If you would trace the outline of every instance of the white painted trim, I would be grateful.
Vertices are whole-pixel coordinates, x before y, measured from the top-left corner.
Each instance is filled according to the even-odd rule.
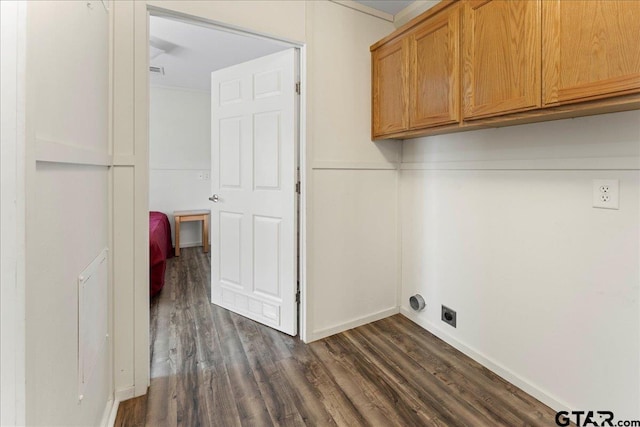
[[[113,263],[114,259],[113,254],[113,231],[114,227],[113,214],[114,199],[113,184],[113,167],[110,167],[107,172],[108,177],[107,182],[108,229],[107,246],[109,248],[107,261],[109,266],[108,273],[108,343],[107,352],[109,360],[109,374],[110,378],[109,385],[109,399],[106,406],[109,410],[107,419],[102,421],[101,427],[110,427],[115,425],[115,420],[119,403],[115,398],[114,393],[115,378],[114,373],[115,354],[114,325],[114,296]],[[114,50],[115,46],[114,31],[115,18],[114,13],[109,13],[109,45],[108,49],[109,79],[108,112],[108,152],[111,157],[111,165],[113,165],[114,137],[114,116],[113,112],[114,100]]]
[[[0,49],[1,55],[0,68],[0,120],[0,222],[2,230],[0,242],[0,425],[24,426],[26,422],[25,367],[25,242],[25,169],[26,129],[25,125],[26,109],[25,89],[26,85],[25,69],[26,61],[26,2],[2,1],[0,5]]]
[[[115,419],[116,417],[119,404],[119,401],[115,400],[109,400],[106,404],[101,421],[99,425],[102,427],[113,427],[115,423]]]
[[[180,247],[182,249],[194,247],[202,247],[202,241],[190,242],[182,242],[182,240],[181,238]]]
[[[148,51],[149,41],[149,13],[145,2],[134,2],[134,61],[133,65],[134,83],[134,147],[135,157],[134,180],[134,315],[134,356],[133,365],[135,396],[146,395],[150,380],[150,335],[149,286],[149,229],[148,225],[149,199],[149,59]]]
[[[307,338],[310,332],[311,325],[308,320],[308,306],[309,302],[307,280],[307,262],[308,258],[307,249],[307,239],[308,201],[307,192],[309,191],[308,178],[308,159],[309,154],[307,151],[307,105],[308,77],[307,62],[308,58],[306,45],[300,46],[299,63],[299,70],[301,86],[301,93],[299,101],[298,113],[299,139],[299,153],[300,183],[301,192],[299,200],[299,212],[298,216],[299,226],[299,239],[298,243],[299,259],[300,301],[298,306],[299,314],[299,322],[298,329],[300,338],[303,342],[307,342]]]
[[[153,171],[201,171],[208,170],[205,168],[182,168],[162,167],[152,167],[148,170]]]
[[[336,334],[373,322],[392,316],[399,313],[399,307],[393,307],[365,316],[334,326],[320,330],[315,331],[310,335],[309,340],[304,342],[310,342],[324,338]]]
[[[136,390],[134,386],[131,386],[126,388],[120,389],[115,391],[114,395],[116,401],[121,402],[135,397],[136,395]]]
[[[109,427],[114,427],[115,425],[116,420],[120,402],[119,400],[115,399],[113,402],[106,424],[104,424],[104,426]]]
[[[346,7],[375,17],[382,19],[389,22],[394,22],[394,15],[373,8],[357,2],[352,0],[330,0],[332,2]]]
[[[303,43],[294,40],[278,37],[226,23],[213,20],[199,16],[186,14],[175,10],[167,9],[152,5],[147,5],[147,9],[151,15],[163,17],[184,22],[188,24],[201,26],[243,36],[267,40],[280,44],[285,47],[302,47]]]
[[[396,183],[396,235],[397,265],[396,304],[399,308],[402,306],[403,274],[402,266],[403,264],[403,250],[402,252],[403,244],[403,224],[402,195],[402,188],[401,173],[399,169],[395,175]],[[401,145],[400,158],[402,158],[402,147]]]
[[[420,318],[412,312],[404,307],[401,307],[400,313],[418,325],[455,348],[480,364],[521,389],[527,393],[553,409],[557,411],[564,410],[572,410],[568,404],[564,402],[513,372],[499,363],[473,348],[459,341],[429,321]]]
[[[399,166],[401,170],[640,170],[640,157],[600,157],[598,158],[566,158],[530,159],[497,160],[477,161],[446,161],[415,163],[403,163]]]
[[[128,166],[132,167],[135,166],[135,156],[133,155],[114,155],[112,159],[112,165],[115,166],[123,166],[127,167]]]
[[[312,169],[317,170],[396,170],[400,167],[398,163],[388,162],[355,162],[333,161],[313,161],[312,165]]]
[[[93,150],[89,150],[73,145],[36,138],[35,161],[85,165],[104,166],[110,166],[112,163],[112,157],[107,153],[103,153]]]

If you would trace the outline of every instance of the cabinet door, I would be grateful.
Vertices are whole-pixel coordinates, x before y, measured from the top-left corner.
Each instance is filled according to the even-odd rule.
[[[537,108],[541,105],[540,76],[541,72],[540,7],[540,0],[514,0],[508,1],[496,0],[464,1],[463,44],[464,66],[464,118],[469,119],[492,116]]]
[[[453,8],[434,17],[421,24],[409,38],[411,63],[410,70],[410,99],[409,124],[410,128],[421,128],[459,122],[460,116],[459,106],[460,84],[460,60],[459,43],[460,9],[457,5]]]
[[[408,90],[407,86],[408,60],[406,39],[402,38],[384,45],[372,52],[372,137],[379,137],[408,129]]]
[[[545,105],[562,104],[630,93],[640,92],[640,0],[544,0],[543,5],[543,99]]]

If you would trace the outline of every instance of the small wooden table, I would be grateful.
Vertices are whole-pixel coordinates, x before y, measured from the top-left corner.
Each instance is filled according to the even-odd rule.
[[[209,250],[209,241],[208,237],[209,233],[209,224],[210,210],[186,210],[184,211],[174,211],[175,231],[175,256],[180,256],[180,225],[182,222],[199,221],[203,221],[202,230],[202,235],[203,249],[206,254]]]

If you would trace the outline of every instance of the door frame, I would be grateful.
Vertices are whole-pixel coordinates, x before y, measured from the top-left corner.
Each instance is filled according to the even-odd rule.
[[[136,276],[134,294],[134,359],[135,381],[133,395],[137,396],[145,394],[150,381],[150,363],[149,342],[150,312],[148,290],[148,265],[149,255],[148,238],[149,152],[149,93],[150,81],[148,72],[149,62],[149,16],[158,16],[250,37],[270,40],[299,50],[298,67],[301,90],[296,110],[298,115],[297,143],[300,189],[297,218],[298,236],[298,276],[300,292],[300,301],[298,307],[299,338],[306,343],[308,339],[308,313],[306,269],[307,203],[306,191],[307,173],[306,163],[307,156],[306,147],[307,123],[306,119],[307,93],[307,47],[305,43],[281,38],[197,16],[166,9],[141,2],[135,5],[134,64],[134,140],[136,164],[135,183],[135,223],[147,228],[136,232],[137,236],[146,238],[136,239]]]

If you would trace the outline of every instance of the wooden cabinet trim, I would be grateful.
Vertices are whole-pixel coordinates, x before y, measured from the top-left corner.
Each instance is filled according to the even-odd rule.
[[[373,52],[372,63],[372,137],[379,137],[408,128],[408,92],[407,77],[408,69],[407,40],[403,39],[398,39],[381,47]],[[381,90],[388,89],[382,83],[379,68],[382,60],[400,51],[399,76],[394,74],[390,77],[400,79],[400,108],[399,110],[400,118],[399,122],[387,123],[382,123],[381,110],[384,106],[380,94]],[[386,107],[394,110],[394,105],[387,105]],[[392,84],[396,82],[391,81]]]
[[[426,11],[397,29],[393,32],[370,46],[371,53],[375,50],[391,41],[404,35],[408,32],[414,29],[417,25],[431,17],[436,15],[445,9],[461,1],[462,0],[441,0],[441,2]]]
[[[469,66],[466,49],[467,25],[466,14],[470,7],[481,7],[493,0],[444,0],[437,5],[371,46],[372,58],[387,45],[400,43],[404,46],[403,63],[403,124],[402,129],[390,129],[374,132],[374,118],[376,114],[374,95],[372,91],[372,135],[374,139],[410,138],[479,129],[529,123],[607,113],[640,109],[640,73],[616,77],[583,84],[576,84],[571,87],[563,88],[549,84],[548,80],[559,79],[561,70],[556,53],[548,47],[560,39],[559,30],[543,31],[554,22],[554,14],[562,2],[572,0],[525,0],[528,4],[536,3],[535,19],[532,36],[536,47],[532,55],[536,65],[532,76],[535,83],[525,86],[528,92],[519,99],[498,102],[488,106],[472,104],[471,114],[464,114],[464,102],[468,96],[469,85],[468,78]],[[455,98],[457,113],[456,121],[451,122],[449,115],[443,112],[430,116],[428,120],[418,122],[410,116],[415,107],[416,95],[409,93],[409,86],[416,88],[414,71],[416,66],[414,60],[415,39],[446,25],[447,9],[454,5],[458,8],[459,20],[458,54],[454,55],[458,61],[457,88],[458,94]],[[525,101],[532,92],[536,95],[533,103]],[[374,65],[372,60],[372,76],[374,72]]]
[[[633,94],[624,96],[574,104],[564,105],[508,114],[508,115],[488,117],[459,123],[392,133],[384,136],[385,139],[408,139],[468,131],[517,125],[588,116],[592,115],[627,111],[640,109],[640,94]]]
[[[459,47],[460,31],[460,8],[456,5],[447,11],[435,16],[430,20],[423,21],[408,37],[410,46],[409,54],[411,58],[410,69],[410,85],[412,89],[409,93],[409,129],[421,128],[460,122],[460,51]],[[417,47],[419,41],[444,28],[447,30],[446,63],[447,74],[444,98],[445,110],[438,113],[417,117],[422,99],[418,89],[420,85],[418,80],[420,75],[419,62]]]
[[[602,27],[607,25],[606,15],[598,15],[599,19],[590,20],[596,28],[589,27],[582,33],[583,37],[572,37],[567,40],[574,45],[568,46],[563,45],[562,32],[569,31],[566,27],[575,21],[561,22],[562,11],[561,7],[569,5],[580,5],[578,1],[545,0],[542,6],[542,20],[543,40],[542,49],[544,53],[543,70],[543,102],[545,106],[580,102],[608,97],[640,92],[640,54],[640,46],[637,41],[637,35],[631,42],[631,48],[635,50],[635,62],[629,60],[629,56],[623,57],[629,51],[611,41],[607,46],[600,45],[600,37],[594,36],[594,32],[602,35]],[[563,65],[561,60],[563,50],[570,52],[585,48],[584,40],[592,44],[591,48],[594,52],[618,49],[621,63],[606,64],[613,69],[621,69],[615,66],[624,63],[631,73],[607,78],[601,78],[595,81],[576,84],[566,87],[562,87]],[[606,33],[605,41],[613,38],[618,42],[622,43],[624,33],[640,33],[640,8],[637,4],[627,3],[636,7],[636,18],[628,18],[632,22],[636,22],[634,29],[623,28],[618,32]],[[611,0],[606,4],[620,7],[622,3]],[[605,71],[589,64],[590,69],[585,71],[597,70],[601,73]],[[623,20],[619,16],[614,22],[618,24]],[[572,70],[573,75],[582,75]],[[630,42],[627,36],[627,48]],[[592,3],[597,6],[603,3]]]
[[[614,96],[640,92],[640,76],[631,75],[615,78],[613,78],[593,83],[576,86],[572,88],[558,90],[558,97],[559,101],[564,103],[577,102],[582,102],[586,100],[606,98]],[[596,90],[603,93],[593,95]]]
[[[520,46],[510,46],[506,51],[518,52],[527,58],[526,49],[530,49],[533,60],[533,68],[521,63],[517,70],[522,74],[515,81],[520,81],[520,88],[514,87],[523,91],[521,96],[502,100],[480,103],[475,92],[478,86],[476,78],[478,67],[475,52],[476,45],[475,34],[476,16],[477,10],[497,0],[466,0],[464,4],[462,32],[463,38],[462,46],[463,58],[463,116],[464,120],[470,120],[539,108],[541,104],[541,59],[540,0],[528,0],[519,4],[529,9],[525,9],[520,28],[524,25],[526,30],[523,40],[511,40],[506,37],[502,37],[504,42],[520,43]],[[500,2],[495,3],[502,6],[516,4],[509,2]],[[491,45],[495,50],[499,47]],[[489,74],[488,78],[496,77]],[[506,78],[514,76],[502,76]]]

